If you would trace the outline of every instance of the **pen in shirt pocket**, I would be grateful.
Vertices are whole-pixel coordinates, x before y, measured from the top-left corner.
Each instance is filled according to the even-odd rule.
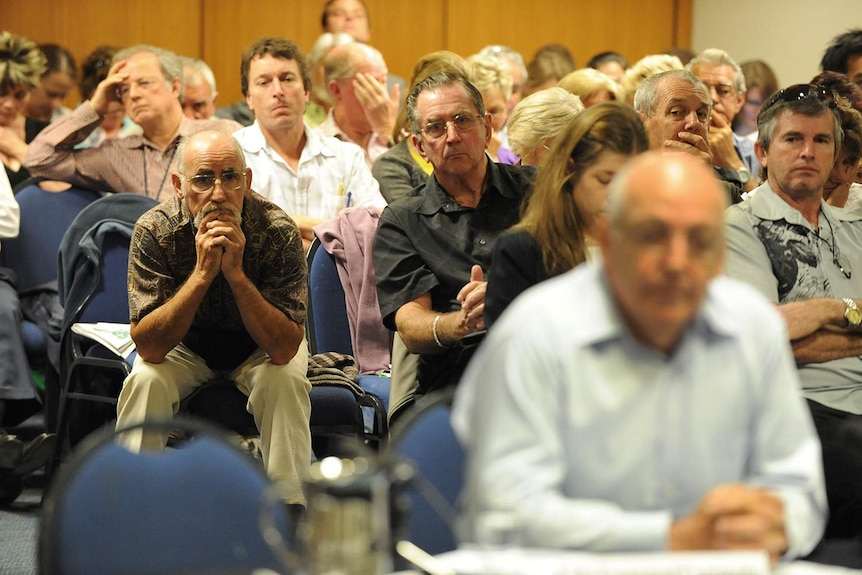
[[[346,196],[346,203],[345,207],[351,207],[352,194],[348,189]]]

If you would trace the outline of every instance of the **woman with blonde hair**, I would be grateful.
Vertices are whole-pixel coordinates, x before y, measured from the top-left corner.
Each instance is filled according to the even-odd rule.
[[[0,158],[13,188],[29,177],[29,172],[21,165],[27,153],[28,143],[48,124],[24,116],[31,91],[40,84],[41,78],[46,66],[46,59],[36,43],[3,30],[0,34]]]
[[[585,107],[590,107],[599,103],[611,101],[619,101],[623,99],[623,93],[618,83],[609,76],[593,68],[583,68],[570,73],[565,76],[559,81],[558,85],[579,97]]]
[[[410,133],[409,121],[406,110],[406,105],[402,105],[397,118],[393,134],[395,145],[376,159],[372,167],[372,173],[379,184],[381,193],[388,203],[411,192],[416,188],[423,185],[432,171],[432,166],[422,158],[409,137]],[[467,71],[464,59],[454,52],[443,50],[429,53],[419,59],[414,66],[410,82],[410,89],[404,91],[404,99],[415,85],[437,72],[447,71],[466,77]]]
[[[481,93],[486,111],[490,116],[490,122],[493,130],[493,134],[487,150],[493,161],[498,161],[498,153],[502,144],[499,134],[506,125],[509,113],[507,103],[512,94],[513,86],[513,80],[510,71],[493,58],[488,56],[474,55],[467,58],[467,78]]]
[[[608,185],[616,173],[632,157],[649,149],[648,137],[639,116],[628,106],[618,103],[604,103],[586,109],[576,117],[559,137],[540,166],[532,192],[526,198],[520,222],[496,240],[487,282],[484,315],[486,326],[490,327],[516,296],[531,286],[565,272],[594,257],[594,243],[591,230],[604,216]]]
[[[538,165],[547,153],[555,140],[570,124],[575,117],[585,109],[579,97],[560,87],[553,87],[536,92],[522,99],[515,107],[507,123],[509,147],[520,159],[522,165]]]

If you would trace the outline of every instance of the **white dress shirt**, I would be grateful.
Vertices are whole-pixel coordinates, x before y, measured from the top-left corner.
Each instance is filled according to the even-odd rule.
[[[341,209],[351,206],[368,206],[385,207],[386,203],[379,190],[379,186],[365,162],[364,153],[358,146],[321,135],[305,125],[306,142],[300,158],[298,172],[293,170],[278,153],[268,146],[257,122],[234,133],[244,151],[248,167],[252,170],[252,189],[279,206],[289,214],[327,219],[335,217]]]
[[[784,323],[776,310],[753,288],[725,277],[714,279],[702,307],[669,358],[633,339],[608,289],[602,267],[587,263],[568,273],[535,286],[516,299],[494,325],[458,386],[452,421],[468,457],[461,536],[470,540],[483,540],[490,517],[507,512],[517,526],[517,542],[530,546],[609,551],[666,550],[672,521],[692,513],[705,493],[723,483],[742,482],[767,488],[783,500],[790,557],[804,555],[815,546],[823,532],[826,508],[820,445],[801,393]]]

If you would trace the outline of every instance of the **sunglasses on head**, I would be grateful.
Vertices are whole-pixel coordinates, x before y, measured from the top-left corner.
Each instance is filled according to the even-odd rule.
[[[789,102],[800,101],[810,98],[815,98],[831,107],[836,107],[836,96],[832,90],[819,84],[796,84],[781,90],[773,94],[762,106],[761,111],[767,110],[773,106],[779,101]]]

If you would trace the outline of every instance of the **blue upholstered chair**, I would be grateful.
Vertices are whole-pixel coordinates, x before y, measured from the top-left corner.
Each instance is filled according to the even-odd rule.
[[[99,192],[74,187],[62,192],[47,192],[38,186],[40,179],[32,178],[17,186],[15,198],[20,208],[20,234],[15,238],[4,239],[2,252],[6,266],[14,271],[17,277],[17,290],[21,298],[42,292],[57,292],[57,284],[59,247],[64,234],[78,213],[101,196]],[[47,369],[49,336],[37,324],[25,319],[22,324],[24,346],[32,366],[46,366],[46,375],[52,374],[52,370]]]
[[[408,522],[405,535],[406,539],[432,555],[454,550],[457,544],[453,529],[454,514],[463,482],[465,465],[465,455],[451,425],[451,404],[454,390],[447,389],[424,396],[392,429],[387,451],[389,458],[404,460],[413,463],[417,477],[407,494],[410,501]]]
[[[347,355],[353,355],[353,350],[345,300],[345,293],[333,257],[323,248],[319,238],[314,238],[307,256],[309,272],[308,308],[307,319],[307,335],[310,353],[336,352]],[[371,438],[379,440],[385,437],[388,431],[386,412],[389,396],[389,378],[376,375],[360,375],[355,379],[368,396],[362,399],[365,404],[363,409],[366,414],[366,427]]]
[[[197,421],[176,418],[169,423],[149,423],[129,428],[161,432],[178,432],[188,439],[162,452],[131,453],[117,440],[124,432],[105,429],[93,434],[77,447],[50,487],[41,516],[39,544],[39,573],[55,575],[87,575],[112,573],[158,575],[186,573],[249,573],[258,568],[286,572],[260,532],[259,517],[271,484],[259,463],[227,441],[218,429]],[[289,523],[281,505],[266,512],[275,514],[277,527],[282,534]]]

